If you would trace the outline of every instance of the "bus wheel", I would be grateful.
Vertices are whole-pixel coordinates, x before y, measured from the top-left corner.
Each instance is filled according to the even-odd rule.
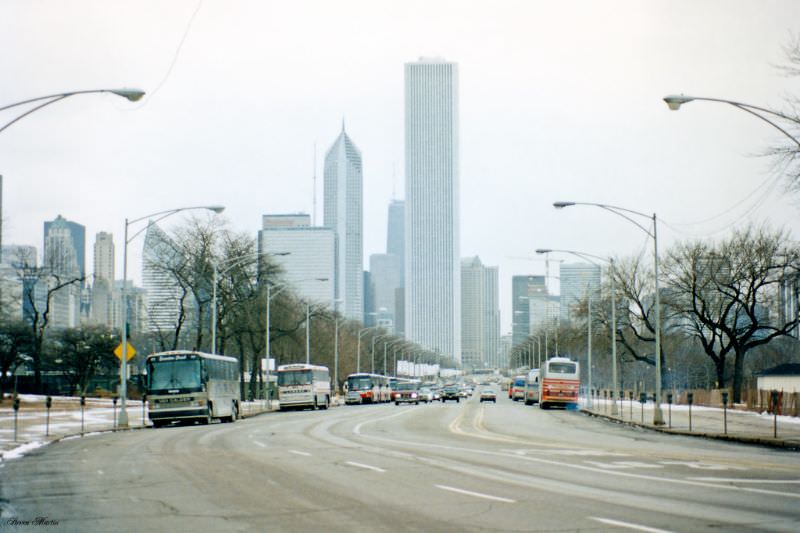
[[[208,425],[212,423],[213,419],[212,414],[212,406],[210,403],[207,407],[207,411],[206,416],[204,422],[204,424]]]
[[[231,414],[229,420],[229,422],[234,423],[237,419],[237,413],[236,402],[232,400],[231,405]]]
[[[321,409],[326,410],[328,409],[330,403],[329,396],[326,395],[324,404],[320,407]]]

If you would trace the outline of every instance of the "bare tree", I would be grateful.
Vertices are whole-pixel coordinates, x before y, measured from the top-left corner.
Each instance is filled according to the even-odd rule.
[[[61,369],[68,380],[71,394],[79,393],[85,395],[92,378],[100,374],[113,374],[118,367],[113,351],[120,341],[118,336],[113,334],[111,330],[104,326],[89,326],[80,328],[69,328],[61,330],[50,344],[53,359],[56,367]]]
[[[794,96],[786,98],[786,108],[782,111],[774,110],[775,115],[769,119],[778,118],[786,134],[781,143],[774,146],[767,151],[767,155],[775,156],[778,169],[786,173],[787,183],[790,190],[800,193],[800,98]],[[786,62],[778,67],[787,77],[800,78],[800,33],[793,36],[784,47]]]
[[[800,267],[800,252],[796,245],[790,243],[784,231],[771,231],[767,229],[749,227],[735,233],[728,239],[717,245],[701,242],[679,244],[669,252],[665,270],[673,292],[668,305],[681,316],[678,325],[698,339],[705,352],[714,362],[720,387],[725,387],[728,382],[725,369],[728,358],[734,357],[733,388],[734,402],[740,402],[743,382],[745,358],[750,350],[795,331],[798,326],[798,316],[785,316],[778,312],[779,287],[787,278],[796,276]]]

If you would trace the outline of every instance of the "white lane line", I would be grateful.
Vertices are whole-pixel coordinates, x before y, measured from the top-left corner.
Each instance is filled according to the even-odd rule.
[[[311,454],[306,452],[294,450],[288,450],[288,452],[296,455],[305,456],[307,457],[313,455]]]
[[[345,463],[353,466],[370,470],[383,473],[384,472],[386,472],[386,470],[376,467],[364,464],[348,461]]]
[[[257,445],[263,448],[265,448],[267,447],[266,444],[263,443],[259,441],[254,440],[253,442]]]
[[[516,500],[509,499],[485,494],[466,490],[448,486],[440,485],[434,485],[438,488],[449,491],[480,498],[506,503],[516,503]]]
[[[605,518],[595,517],[588,517],[592,520],[608,525],[624,528],[653,533],[671,533],[670,531],[641,525],[637,524],[619,521]]]
[[[764,484],[800,484],[800,480],[796,479],[790,480],[758,479],[748,479],[726,478],[704,477],[689,477],[690,480],[711,482],[730,483],[741,483]]]

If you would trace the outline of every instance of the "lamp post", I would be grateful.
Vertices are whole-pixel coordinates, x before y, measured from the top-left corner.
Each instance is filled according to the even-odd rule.
[[[33,98],[0,107],[0,112],[15,107],[35,102],[44,101],[44,102],[21,114],[4,125],[0,129],[0,133],[23,118],[40,109],[74,95],[96,93],[110,93],[118,96],[123,97],[132,102],[136,102],[144,96],[145,92],[138,89],[126,89],[101,89],[76,91],[61,93]]]
[[[198,209],[206,209],[218,214],[225,210],[223,206],[192,206],[161,211],[131,220],[125,218],[124,235],[123,260],[122,309],[122,320],[123,324],[122,341],[122,355],[120,365],[120,386],[119,390],[120,408],[118,427],[128,427],[128,418],[126,408],[127,386],[128,332],[127,270],[127,256],[128,244],[145,230],[151,224],[156,223],[170,216],[182,211]],[[159,217],[130,237],[128,235],[130,225],[152,217]]]
[[[616,336],[616,314],[615,291],[615,276],[614,261],[613,257],[607,258],[584,252],[580,252],[572,250],[548,249],[537,249],[535,253],[539,254],[555,252],[571,254],[582,258],[590,262],[594,263],[589,257],[610,264],[611,294],[611,326],[612,348],[612,391],[617,391],[617,359]],[[616,402],[612,402],[612,415],[617,415],[618,413]],[[589,368],[590,382],[589,386],[591,390],[591,368]]]
[[[361,364],[361,340],[363,336],[368,332],[374,329],[378,329],[378,326],[368,326],[370,327],[363,328],[358,331],[357,342],[357,357],[356,355],[357,363],[357,373],[361,372],[360,362]]]
[[[800,141],[789,133],[775,122],[762,115],[765,114],[770,115],[797,125],[798,120],[785,114],[761,107],[731,100],[707,97],[688,96],[682,95],[669,95],[663,98],[671,110],[679,110],[681,105],[694,101],[707,101],[727,104],[746,112],[756,117],[772,126],[783,134],[800,147]]]
[[[622,217],[635,225],[653,239],[654,247],[654,272],[655,294],[655,367],[656,374],[655,383],[655,396],[653,425],[664,425],[664,419],[660,404],[661,400],[661,314],[659,280],[659,263],[657,233],[657,218],[656,213],[650,215],[637,211],[621,207],[598,203],[580,202],[562,202],[553,202],[554,207],[558,209],[578,205],[582,205],[598,207]],[[628,214],[651,219],[653,223],[653,227],[651,231],[628,215]],[[616,338],[616,331],[613,336]]]

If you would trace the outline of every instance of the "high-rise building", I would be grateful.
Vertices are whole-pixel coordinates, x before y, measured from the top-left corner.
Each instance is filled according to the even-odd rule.
[[[590,294],[595,295],[600,292],[601,280],[601,266],[589,263],[561,263],[560,268],[560,315],[562,321],[569,322],[573,319],[576,307]]]
[[[149,222],[145,235],[143,253],[142,279],[147,298],[146,310],[147,314],[147,329],[152,332],[158,332],[168,334],[176,329],[181,310],[194,309],[194,303],[186,301],[190,296],[183,297],[183,292],[173,272],[180,264],[182,258],[171,238],[153,222]]]
[[[115,251],[112,234],[105,232],[98,232],[96,236],[94,247],[94,264],[93,281],[90,298],[91,303],[90,310],[90,319],[93,323],[105,325],[110,327],[114,325],[113,293],[115,270]]]
[[[59,214],[55,220],[44,222],[44,267],[50,269],[52,273],[61,277],[79,277],[85,279],[79,284],[82,288],[85,284],[86,269],[85,264],[85,226],[68,220]]]
[[[396,292],[402,285],[402,272],[400,260],[395,254],[371,254],[370,259],[370,279],[372,284],[374,312],[380,315],[382,319],[391,325],[390,330],[394,332],[396,302]]]
[[[537,294],[542,290],[546,290],[545,277],[537,275],[517,275],[512,277],[512,340],[513,346],[516,346],[527,338],[531,333],[530,297]]]
[[[405,257],[405,336],[424,347],[461,361],[461,305],[459,236],[459,149],[458,126],[458,64],[438,59],[421,59],[417,63],[405,63],[405,204],[406,208]]]
[[[343,122],[341,133],[326,154],[324,172],[324,225],[332,229],[335,235],[335,297],[344,316],[350,319],[361,320],[363,311],[363,183],[361,153],[345,131]]]
[[[334,276],[335,270],[335,234],[331,228],[310,226],[310,216],[306,214],[275,214],[262,216],[262,230],[258,231],[259,253],[287,254],[273,257],[272,261],[282,269],[282,281],[289,283],[298,296],[313,303],[324,304],[334,310],[335,296]],[[359,271],[360,281],[363,269]]]
[[[487,267],[482,264],[478,256],[461,260],[461,266],[462,365],[466,369],[497,367],[500,329],[498,299],[498,267]]]
[[[94,247],[94,267],[93,278],[95,282],[99,279],[107,280],[112,287],[115,279],[115,248],[112,234],[105,232],[98,232],[96,236]]]
[[[401,200],[397,200],[393,199],[389,205],[387,223],[387,244],[386,253],[398,257],[401,268],[401,287],[404,286],[405,244],[405,202]]]

